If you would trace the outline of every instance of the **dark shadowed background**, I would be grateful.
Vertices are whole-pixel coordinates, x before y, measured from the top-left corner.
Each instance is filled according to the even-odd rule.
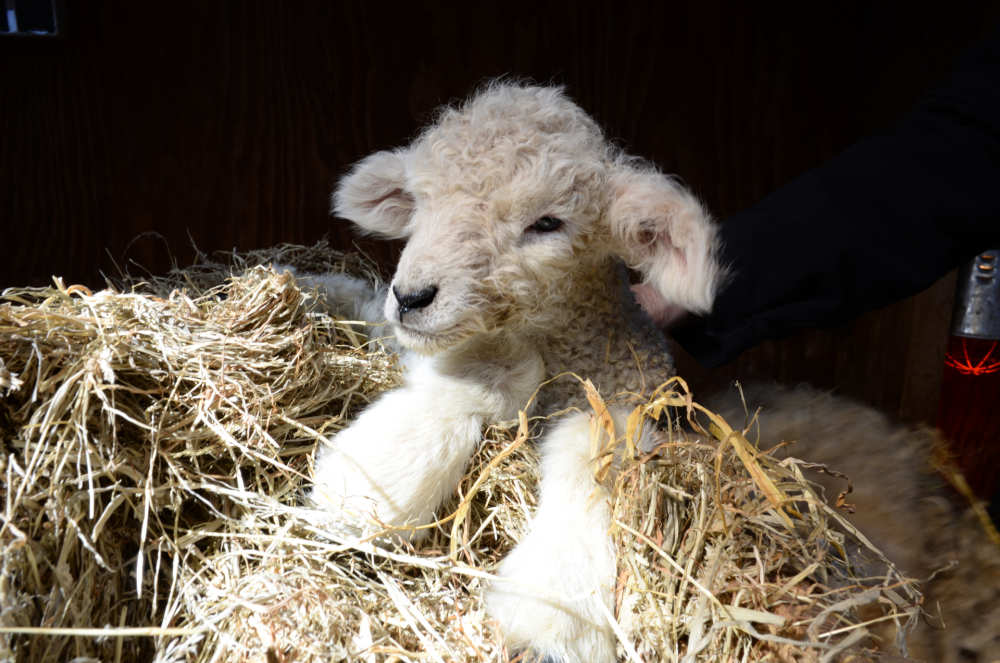
[[[281,242],[311,243],[328,235],[337,246],[352,246],[350,226],[328,217],[328,193],[349,164],[374,150],[402,143],[414,134],[439,104],[463,97],[487,78],[505,74],[560,84],[626,148],[681,176],[722,219],[891,121],[948,72],[955,58],[1000,19],[1000,3],[874,3],[572,2],[394,6],[371,2],[183,0],[157,3],[91,0],[66,3],[66,34],[60,38],[0,37],[0,212],[6,256],[0,263],[0,287],[48,283],[52,275],[95,286],[121,266],[158,272],[193,259],[192,244],[203,250],[259,248]],[[682,356],[681,367],[698,384],[761,376],[788,382],[806,381],[863,399],[907,420],[934,422],[953,284],[946,279],[921,295],[843,326],[766,344],[710,376]],[[364,242],[371,254],[390,267],[398,247]]]

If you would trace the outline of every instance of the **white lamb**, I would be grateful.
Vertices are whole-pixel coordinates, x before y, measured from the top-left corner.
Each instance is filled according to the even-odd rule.
[[[696,312],[709,309],[722,273],[714,258],[716,229],[698,201],[676,181],[608,144],[597,125],[558,89],[495,83],[460,108],[449,108],[407,148],[373,154],[356,165],[334,194],[334,210],[367,232],[407,240],[383,308],[401,346],[416,352],[404,385],[382,397],[319,452],[313,499],[352,523],[374,522],[402,528],[431,523],[436,508],[455,488],[486,424],[514,419],[544,379],[570,370],[589,378],[606,394],[653,389],[675,373],[664,337],[631,297],[624,264],[634,267],[669,300]],[[543,472],[538,512],[530,532],[504,562],[487,602],[513,648],[528,648],[562,660],[600,663],[615,660],[614,638],[607,619],[615,573],[606,490],[595,481],[591,466],[589,420],[577,412],[552,423],[542,442]],[[580,384],[562,379],[542,389],[537,402],[546,415],[582,402]]]
[[[716,227],[697,200],[675,180],[609,144],[593,120],[556,88],[494,83],[460,107],[448,108],[408,147],[373,154],[356,165],[334,193],[334,211],[369,233],[408,240],[384,300],[384,313],[400,345],[410,352],[405,385],[382,396],[317,454],[313,501],[334,513],[338,522],[364,532],[394,527],[399,535],[417,539],[443,500],[452,494],[487,424],[513,419],[547,378],[569,371],[590,378],[603,394],[644,393],[664,382],[675,373],[664,337],[636,303],[629,286],[626,265],[638,271],[646,286],[674,306],[697,312],[708,311],[724,273],[716,259]],[[609,535],[610,515],[606,489],[594,477],[588,416],[571,406],[584,405],[578,382],[556,379],[542,387],[535,401],[540,414],[555,414],[541,442],[542,476],[538,509],[528,534],[500,566],[486,602],[512,650],[526,649],[555,661],[603,663],[615,660],[615,639],[609,624],[616,562]],[[904,495],[880,517],[894,525],[919,496],[912,470],[921,452],[896,451],[896,456],[882,465],[864,459],[868,471],[883,471],[881,490],[898,474]],[[326,282],[333,298],[351,302],[370,319],[378,293],[361,293],[353,283]],[[850,457],[832,432],[832,456]],[[626,410],[620,401],[612,414],[620,419]]]

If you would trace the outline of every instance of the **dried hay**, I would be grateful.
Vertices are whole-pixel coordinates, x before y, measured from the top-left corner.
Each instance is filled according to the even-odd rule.
[[[534,503],[537,461],[531,440],[540,422],[527,419],[489,431],[444,519],[418,548],[339,539],[323,529],[323,515],[303,506],[315,443],[340,429],[360,407],[399,379],[394,359],[360,333],[358,325],[333,319],[288,276],[259,265],[273,260],[311,270],[367,271],[364,261],[319,247],[284,247],[202,264],[138,286],[92,292],[78,286],[6,290],[0,303],[0,475],[0,660],[23,661],[404,661],[506,661],[496,630],[484,614],[482,595],[493,567],[521,536]],[[889,566],[879,578],[855,578],[854,567],[885,560],[815,496],[797,461],[778,462],[693,401],[678,379],[640,406],[614,440],[633,458],[614,476],[615,535],[620,557],[613,626],[620,635],[622,659],[631,661],[832,660],[865,640],[862,605],[878,604],[885,610],[876,619],[902,623],[914,618],[919,594]],[[655,453],[642,455],[629,445],[644,420],[668,405],[686,407],[698,433],[672,432]],[[588,394],[599,416],[604,403],[593,389]]]

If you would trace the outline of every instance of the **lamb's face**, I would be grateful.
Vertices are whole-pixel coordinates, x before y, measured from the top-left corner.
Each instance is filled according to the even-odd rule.
[[[449,346],[474,334],[525,323],[588,257],[594,243],[595,215],[564,196],[553,198],[544,195],[519,197],[498,192],[482,197],[459,191],[436,197],[417,193],[410,234],[393,278],[385,310],[386,318],[393,322],[398,339],[409,348],[428,351]]]
[[[566,102],[552,110],[552,102],[529,93],[510,98],[447,115],[412,147],[406,158],[408,186],[415,205],[408,226],[409,238],[393,278],[392,295],[387,299],[386,312],[403,344],[428,349],[449,345],[472,334],[528,322],[573,272],[592,259],[600,242],[600,220],[608,201],[607,159],[599,130],[574,106]]]
[[[621,255],[637,267],[664,270],[665,252],[676,254],[668,259],[684,267],[689,255],[661,228],[693,216],[684,233],[714,236],[714,231],[695,200],[671,180],[647,168],[638,169],[607,144],[596,124],[558,89],[494,85],[459,109],[449,109],[407,149],[377,153],[359,163],[334,194],[335,210],[370,232],[407,239],[384,310],[402,344],[425,353],[449,347],[475,334],[533,323],[552,314],[576,279],[612,254]]]

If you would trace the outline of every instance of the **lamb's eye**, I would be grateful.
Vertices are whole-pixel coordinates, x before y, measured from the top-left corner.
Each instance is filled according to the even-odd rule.
[[[562,227],[564,222],[558,218],[550,216],[543,216],[527,228],[528,231],[538,232],[543,233],[552,232]]]

